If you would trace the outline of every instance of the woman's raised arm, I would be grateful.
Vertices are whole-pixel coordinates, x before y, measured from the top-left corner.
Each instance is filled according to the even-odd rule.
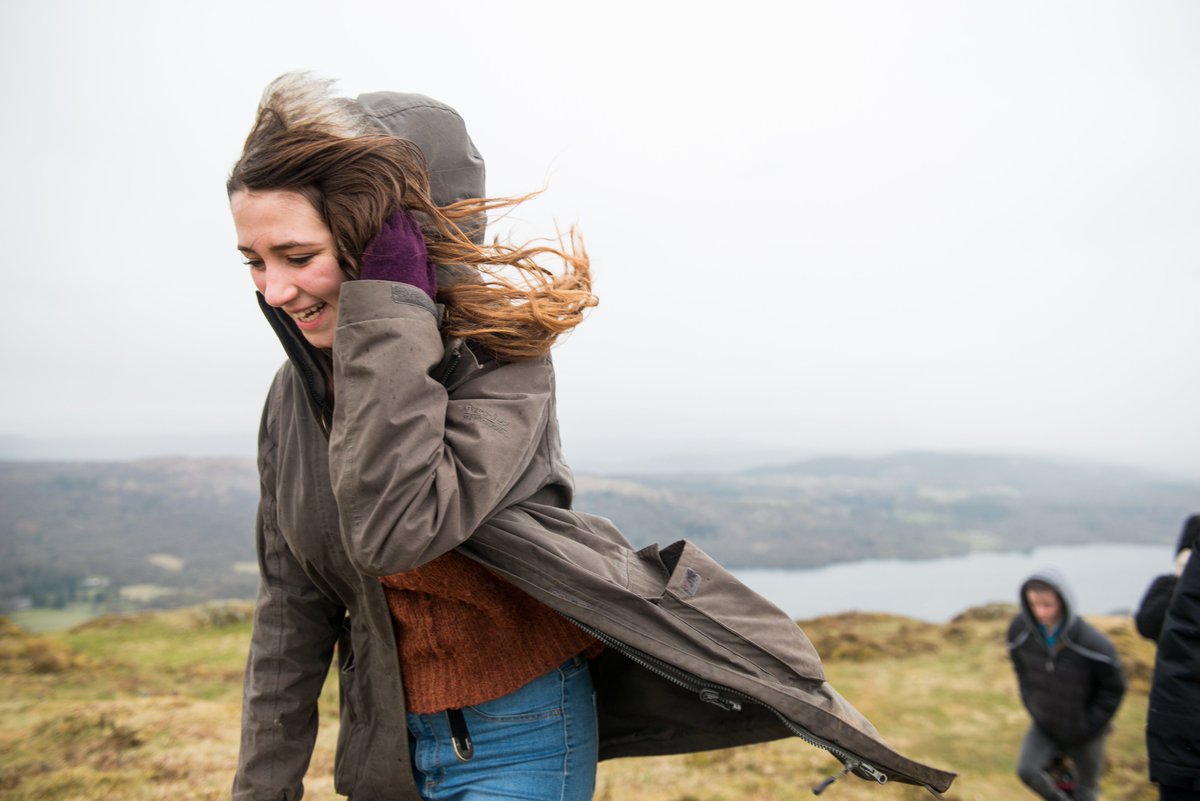
[[[337,396],[330,442],[330,467],[346,548],[356,569],[368,575],[387,575],[414,568],[458,546],[505,503],[520,479],[537,483],[537,478],[524,475],[543,439],[553,401],[553,375],[548,356],[505,364],[460,387],[451,400],[442,384],[429,374],[445,355],[433,304],[424,293],[407,284],[378,281],[352,281],[342,286],[334,355],[334,380]]]

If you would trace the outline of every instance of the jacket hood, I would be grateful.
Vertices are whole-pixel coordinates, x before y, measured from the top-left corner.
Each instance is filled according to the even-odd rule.
[[[413,142],[422,151],[430,179],[431,197],[435,205],[442,206],[466,199],[484,197],[486,172],[484,160],[468,134],[463,119],[453,108],[437,100],[415,93],[376,92],[359,95],[356,101],[382,132]],[[289,358],[304,377],[315,412],[327,430],[332,415],[324,372],[319,366],[321,357],[299,331],[289,316],[283,310],[270,307],[259,293],[258,303],[281,342]],[[443,286],[462,281],[478,280],[476,272],[460,265],[444,265],[438,264],[438,283]],[[480,245],[484,240],[485,220],[481,217],[468,231],[473,241]]]
[[[1196,549],[1200,542],[1200,514],[1192,515],[1186,520],[1176,545],[1176,552],[1177,554],[1187,548]]]
[[[1063,620],[1060,630],[1066,632],[1077,617],[1077,606],[1073,590],[1062,571],[1054,567],[1045,567],[1030,575],[1022,584],[1019,593],[1019,601],[1022,612],[1029,624],[1036,630],[1037,621],[1030,608],[1026,596],[1026,589],[1031,582],[1042,582],[1052,587],[1061,599],[1063,606]]]
[[[471,198],[485,197],[485,162],[471,139],[461,116],[450,106],[420,94],[392,92],[375,92],[359,95],[357,101],[382,130],[389,134],[413,142],[425,156],[433,203],[440,206]],[[483,243],[484,233],[483,225],[476,225],[470,233],[477,244]]]

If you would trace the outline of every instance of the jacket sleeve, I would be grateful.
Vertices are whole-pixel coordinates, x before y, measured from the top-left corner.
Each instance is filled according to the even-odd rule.
[[[1025,672],[1025,666],[1018,649],[1024,642],[1028,632],[1019,613],[1010,623],[1006,636],[1006,649],[1012,664],[1017,683],[1018,692],[1024,706],[1028,709],[1029,705]]]
[[[1156,577],[1147,590],[1135,614],[1135,622],[1138,633],[1145,638],[1157,641],[1159,637],[1168,605],[1178,578],[1172,574],[1166,574]]]
[[[328,598],[312,583],[278,531],[275,521],[273,450],[264,415],[259,458],[261,493],[256,522],[257,549],[260,575],[249,654],[244,679],[241,739],[239,762],[233,785],[233,801],[294,801],[302,796],[302,781],[310,760],[318,725],[317,700],[329,670],[334,645],[346,611]]]
[[[1119,707],[1124,694],[1126,685],[1121,664],[1115,649],[1105,637],[1106,653],[1112,660],[1105,662],[1097,662],[1093,698],[1087,713],[1087,721],[1090,737],[1100,733],[1106,728]]]
[[[524,360],[492,369],[455,390],[454,399],[430,373],[442,360],[444,349],[432,303],[421,291],[404,284],[375,281],[351,281],[341,287],[333,362],[336,403],[330,441],[330,469],[346,549],[355,568],[366,575],[381,576],[405,571],[429,561],[459,545],[501,507],[506,496],[529,467],[551,414],[553,379],[548,357]]]

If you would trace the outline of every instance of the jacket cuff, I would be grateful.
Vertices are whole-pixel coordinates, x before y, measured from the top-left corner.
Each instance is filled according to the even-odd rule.
[[[346,281],[340,288],[337,327],[341,328],[359,322],[385,318],[412,317],[413,308],[423,308],[437,323],[438,317],[437,307],[432,300],[423,290],[406,283],[372,280]]]

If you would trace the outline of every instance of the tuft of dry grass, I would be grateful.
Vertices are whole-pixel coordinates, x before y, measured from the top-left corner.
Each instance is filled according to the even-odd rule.
[[[72,649],[53,639],[29,634],[5,618],[0,617],[0,675],[47,675],[60,674],[86,665],[87,660]]]

